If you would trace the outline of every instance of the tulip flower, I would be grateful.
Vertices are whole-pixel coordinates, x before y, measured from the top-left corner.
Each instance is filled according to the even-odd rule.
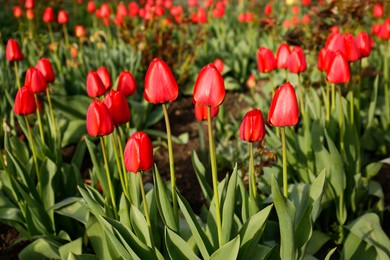
[[[166,63],[159,58],[155,58],[150,65],[146,73],[144,85],[144,96],[145,100],[149,102],[154,104],[158,104],[171,102],[177,99],[178,93],[178,86],[172,72]]]
[[[276,55],[277,65],[278,68],[281,69],[286,69],[288,68],[288,64],[290,53],[290,49],[288,45],[289,44],[283,43],[278,47]]]
[[[246,83],[247,88],[251,89],[255,88],[256,84],[256,79],[254,75],[255,74],[251,74],[247,80]]]
[[[99,76],[107,92],[112,86],[112,83],[111,76],[107,68],[103,66],[99,68],[98,68],[96,72]]]
[[[301,47],[297,46],[295,46],[291,52],[288,62],[288,68],[290,72],[297,74],[305,71],[307,68],[305,55]]]
[[[390,39],[390,18],[388,18],[388,19],[384,21],[382,25],[381,24],[380,29],[378,33],[379,38],[383,39],[381,40],[386,40]]]
[[[131,17],[133,18],[137,16],[140,8],[139,7],[137,3],[135,2],[130,2],[128,6],[130,18]]]
[[[101,79],[97,73],[97,72],[90,70],[92,71],[89,71],[86,82],[86,87],[88,96],[95,98],[103,95],[106,91],[106,89]]]
[[[310,24],[311,20],[310,16],[306,14],[302,16],[302,23],[303,25],[307,25]]]
[[[95,2],[91,0],[92,1],[88,1],[87,6],[87,12],[90,13],[90,14],[95,12],[96,10],[96,6]]]
[[[13,39],[9,39],[7,43],[6,50],[6,59],[9,61],[17,61],[25,59],[21,50],[17,41]]]
[[[225,92],[224,81],[220,73],[216,67],[212,64],[208,64],[207,66],[203,67],[199,73],[194,86],[193,97],[196,103],[200,105],[205,106],[215,107],[220,105],[223,101],[225,97]]]
[[[130,111],[129,106],[125,97],[121,92],[112,89],[106,96],[103,102],[107,107],[109,111],[115,125],[121,125],[128,122],[130,119]]]
[[[218,58],[217,58],[213,61],[213,65],[217,68],[220,73],[222,73],[224,69],[224,64],[222,60]]]
[[[76,25],[75,28],[75,35],[77,38],[81,38],[86,36],[86,34],[84,26],[80,25]]]
[[[271,50],[267,48],[263,47],[261,47],[258,49],[257,56],[257,63],[259,72],[266,73],[273,71],[276,67],[277,63],[276,64],[276,60]]]
[[[154,162],[153,153],[153,146],[151,141],[147,134],[143,132],[135,132],[129,139],[126,144],[124,152],[124,161],[127,171],[134,173],[136,173],[141,170],[142,171],[146,171],[152,168]]]
[[[268,4],[267,4],[264,9],[264,14],[267,16],[271,14],[272,12],[272,5]]]
[[[42,73],[37,69],[33,67],[31,67],[27,70],[25,80],[25,86],[29,88],[33,93],[38,93],[45,92],[47,88],[47,85],[46,80]]]
[[[346,57],[349,62],[353,62],[358,60],[360,58],[360,54],[358,49],[356,45],[355,39],[353,35],[349,33],[346,33],[343,35],[345,47],[345,51]]]
[[[18,19],[21,17],[22,17],[23,13],[23,11],[21,7],[19,6],[15,6],[13,10],[14,17]]]
[[[195,102],[193,102],[195,107],[195,116],[196,120],[201,121],[209,120],[208,119],[208,115],[207,108],[206,106],[202,106],[198,104]],[[217,116],[219,112],[219,108],[218,106],[216,107],[212,107],[211,110],[211,119]]]
[[[350,79],[350,70],[349,65],[347,59],[344,54],[340,51],[337,51],[333,59],[330,63],[327,73],[326,79],[331,83],[339,84],[342,83],[347,83]]]
[[[383,16],[384,14],[384,10],[383,6],[379,3],[375,4],[375,5],[373,9],[373,13],[374,17],[379,18]]]
[[[42,18],[45,23],[51,23],[55,21],[55,17],[53,8],[49,7],[44,10],[43,16]]]
[[[39,70],[44,77],[47,83],[51,83],[55,81],[55,75],[52,66],[51,62],[47,59],[45,58],[41,58],[38,62],[36,66],[36,69]]]
[[[367,57],[370,55],[371,51],[371,39],[367,32],[362,31],[360,32],[359,32],[355,39],[355,42],[361,57]]]
[[[14,105],[14,110],[15,114],[20,115],[27,115],[35,113],[37,109],[37,106],[35,100],[34,94],[28,87],[24,86],[23,87],[19,89],[16,95]]]
[[[106,105],[102,102],[98,100],[93,100],[88,109],[86,119],[86,123],[87,131],[90,135],[95,137],[100,136],[108,135],[112,133],[114,129],[114,124],[109,111]]]
[[[117,8],[116,15],[117,16],[122,17],[126,17],[128,14],[126,7],[124,3],[120,3]]]
[[[58,13],[57,20],[59,24],[65,24],[69,22],[69,20],[68,13],[64,10],[60,10]]]
[[[35,15],[35,13],[33,9],[27,9],[26,12],[26,17],[28,21],[32,21],[34,19]],[[32,33],[31,30],[33,29],[29,28],[30,32],[30,34]]]
[[[121,92],[124,96],[130,96],[134,94],[136,90],[136,82],[131,72],[126,71],[122,71],[119,75],[119,77],[117,85],[117,91]]]
[[[25,8],[28,9],[33,9],[35,5],[35,1],[33,0],[26,0],[25,3]]]

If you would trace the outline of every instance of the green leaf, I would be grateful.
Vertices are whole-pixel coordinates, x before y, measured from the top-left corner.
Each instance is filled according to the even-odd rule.
[[[241,243],[239,255],[238,259],[251,259],[252,255],[254,254],[256,249],[256,245],[258,244],[265,227],[267,220],[273,206],[274,205],[269,205],[251,217],[246,221],[242,227],[239,232],[241,238]]]
[[[54,211],[52,210],[51,209],[55,203],[55,191],[53,185],[53,180],[55,176],[57,171],[57,167],[55,163],[49,159],[47,157],[43,163],[42,163],[40,171],[41,180],[42,194],[42,201],[45,208],[52,222],[50,222],[54,225]],[[52,227],[54,231],[54,226]]]
[[[72,253],[69,253],[67,260],[98,260],[98,257],[95,255],[88,254],[84,254],[76,255]]]
[[[321,211],[321,209],[322,197],[324,193],[325,183],[326,172],[324,169],[315,180],[312,184],[310,190],[310,197],[312,200],[311,218],[314,224],[315,221],[318,217]]]
[[[210,260],[233,260],[237,259],[240,247],[240,235],[237,236],[237,237],[232,240],[221,247],[211,255]]]
[[[65,129],[63,131],[63,135],[61,145],[61,147],[65,147],[71,144],[75,144],[79,143],[82,137],[82,136],[86,134],[86,122],[85,118],[80,120],[72,120],[67,124]]]
[[[375,115],[375,111],[378,93],[378,87],[379,75],[377,75],[374,82],[373,89],[371,87],[371,98],[368,110],[367,116],[367,120],[366,129],[372,128]]]
[[[211,188],[206,178],[206,170],[204,166],[199,159],[199,158],[195,150],[193,150],[192,155],[192,162],[194,170],[203,193],[208,203],[210,203],[213,197],[213,193]]]
[[[280,253],[281,259],[296,259],[296,253],[294,233],[295,221],[295,213],[296,211],[294,205],[286,198],[281,194],[278,184],[275,178],[272,178],[271,184],[274,203],[278,217],[279,221],[280,233],[281,240]]]
[[[139,209],[132,205],[131,204],[130,211],[130,218],[133,230],[135,231],[135,233],[139,239],[150,247],[152,247],[151,239],[150,237],[148,225],[144,216],[139,210]]]
[[[337,247],[336,247],[332,249],[327,253],[327,254],[324,260],[330,260],[332,256],[337,249]]]
[[[185,241],[178,235],[165,226],[165,244],[167,248],[167,250],[171,259],[185,259],[192,260],[201,259],[197,256],[196,256],[192,249],[186,241]]]
[[[102,201],[97,202],[90,194],[90,193],[83,189],[84,188],[79,187],[79,190],[83,198],[86,202],[92,213],[97,216],[101,215],[104,216],[105,214],[102,204]],[[86,188],[88,188],[87,185]]]
[[[212,250],[212,246],[206,235],[202,229],[195,216],[190,206],[187,201],[183,198],[179,192],[177,193],[178,197],[178,202],[181,210],[190,228],[196,243],[202,255],[205,259],[209,258],[209,254]]]
[[[67,260],[70,254],[74,254],[79,255],[82,253],[82,239],[81,237],[77,239],[59,247],[59,252],[62,260]]]
[[[52,241],[47,240],[43,238],[38,238],[40,239],[35,240],[21,251],[18,256],[20,260],[42,259],[46,258],[47,259],[60,259],[60,255],[58,249],[59,245],[55,243]]]
[[[324,244],[330,240],[330,237],[323,233],[317,230],[314,230],[310,239],[308,242],[305,253],[309,255],[313,255],[317,253],[321,248]]]
[[[86,224],[87,221],[89,216],[89,210],[83,205],[82,204],[82,199],[78,197],[69,197],[60,202],[55,204],[52,208],[56,213],[65,216],[72,218],[84,224]]]
[[[231,232],[233,225],[234,211],[236,202],[236,198],[235,194],[237,185],[237,164],[236,164],[229,182],[226,194],[226,198],[223,202],[222,215],[222,245],[230,241],[231,233]]]
[[[71,163],[75,165],[78,168],[76,169],[81,169],[82,165],[83,164],[86,150],[86,144],[84,139],[77,144],[76,150],[73,155]]]

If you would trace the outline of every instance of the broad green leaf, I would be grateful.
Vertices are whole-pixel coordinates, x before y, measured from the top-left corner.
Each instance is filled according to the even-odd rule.
[[[82,119],[78,120],[70,120],[66,127],[63,131],[63,135],[62,140],[61,147],[64,147],[73,144],[79,143],[82,137],[82,136],[86,134],[86,121],[85,119]]]
[[[77,197],[69,197],[60,202],[56,203],[52,208],[55,212],[55,213],[69,217],[74,219],[80,222],[85,224],[87,221],[89,216],[89,212],[87,208],[83,206],[81,202],[82,200],[81,198]]]
[[[55,176],[57,171],[57,167],[55,163],[48,158],[42,163],[40,171],[41,180],[42,194],[42,201],[45,208],[52,222],[50,222],[54,225],[54,211],[49,208],[52,208],[55,203],[55,192],[53,185],[53,180]],[[54,230],[54,226],[53,227],[53,231]]]
[[[296,251],[294,234],[295,220],[295,213],[296,211],[294,205],[286,198],[281,194],[278,184],[275,178],[273,178],[271,183],[273,199],[274,199],[274,203],[278,217],[279,221],[280,233],[281,240],[280,253],[281,259],[296,259]]]
[[[110,259],[112,258],[110,253],[109,250],[107,238],[105,235],[105,232],[102,226],[94,215],[91,215],[88,219],[87,223],[86,224],[86,232],[90,241],[95,254],[97,255],[99,259]]]
[[[20,260],[42,259],[60,259],[60,255],[58,249],[59,244],[55,243],[52,241],[47,240],[43,238],[39,238],[30,244],[21,251],[18,256]]]
[[[235,196],[237,185],[237,163],[230,178],[226,194],[225,200],[223,201],[222,210],[222,245],[226,244],[230,239],[231,235],[231,231],[233,226],[234,211],[236,202],[236,194]]]
[[[101,215],[104,216],[105,214],[104,210],[101,204],[100,203],[102,202],[97,202],[90,194],[90,193],[83,189],[84,188],[79,187],[79,190],[83,198],[93,214],[97,216]]]
[[[207,201],[210,203],[213,197],[213,193],[211,188],[207,181],[206,176],[206,170],[205,168],[199,159],[197,154],[195,150],[192,153],[192,162],[194,170],[203,193]]]
[[[375,115],[375,111],[378,93],[378,87],[379,75],[377,75],[374,82],[373,89],[371,87],[371,98],[368,110],[367,116],[367,120],[366,129],[372,128]]]
[[[69,255],[71,254],[80,255],[82,252],[82,239],[81,237],[77,239],[59,247],[59,252],[62,260],[67,260]]]
[[[330,260],[332,256],[337,249],[337,247],[336,247],[332,249],[327,253],[327,254],[324,260]]]
[[[233,260],[237,259],[240,247],[240,235],[237,236],[237,237],[225,244],[216,251],[211,255],[210,260]]]
[[[317,230],[314,230],[310,239],[308,242],[305,253],[309,255],[313,255],[317,253],[321,248],[324,244],[330,240],[330,237],[323,233]]]
[[[67,260],[98,260],[98,257],[96,255],[86,254],[82,254],[76,255],[72,253],[69,253]]]
[[[165,244],[170,257],[172,260],[177,259],[184,259],[193,260],[200,259],[192,250],[192,249],[186,241],[185,241],[178,235],[174,232],[169,229],[169,228],[165,227]]]
[[[148,225],[146,221],[145,216],[141,213],[139,209],[132,205],[131,204],[130,211],[130,218],[132,227],[135,233],[139,239],[150,247],[152,247],[151,239],[150,237]]]
[[[76,149],[72,158],[72,163],[78,168],[76,169],[81,169],[83,163],[86,150],[86,144],[84,139],[83,139],[79,142],[78,143]]]
[[[312,184],[311,187],[310,192],[310,196],[312,200],[311,218],[314,224],[315,221],[318,217],[321,211],[322,195],[323,197],[325,186],[325,180],[326,172],[324,169],[318,176]]]
[[[120,201],[118,214],[120,219],[120,222],[124,225],[128,227],[130,227],[131,226],[130,215],[129,216],[130,210],[129,203],[127,200],[127,199],[123,192]]]

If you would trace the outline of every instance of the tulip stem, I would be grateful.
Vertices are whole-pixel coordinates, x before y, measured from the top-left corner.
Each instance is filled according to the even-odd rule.
[[[275,86],[272,76],[272,73],[271,75],[272,72],[269,72],[268,74],[271,85],[271,90],[272,96],[274,96]]]
[[[127,192],[125,184],[123,179],[124,177],[124,173],[122,170],[121,162],[118,153],[118,149],[115,138],[113,134],[111,134],[111,139],[112,141],[115,159],[117,165],[118,173],[122,188],[122,189],[126,196],[127,194]]]
[[[49,33],[50,42],[53,44],[54,43],[54,39],[52,30],[51,23],[47,23],[48,27]]]
[[[343,108],[342,101],[341,84],[338,89],[339,99],[339,118],[340,136],[340,151],[341,155],[344,149],[344,143],[343,139],[344,135],[344,119]]]
[[[125,174],[127,171],[125,167],[124,160],[124,155],[123,151],[122,140],[120,134],[120,132],[117,127],[115,130],[118,140],[119,149],[121,157],[122,171],[124,175],[124,180],[126,191],[128,191],[128,180],[125,175]]]
[[[219,246],[222,246],[222,230],[221,217],[219,201],[218,190],[218,182],[216,157],[214,140],[212,128],[211,113],[211,107],[209,106],[208,105],[207,110],[208,129],[209,141],[210,157],[212,173],[212,177],[214,194],[214,198],[216,213],[216,220],[217,224],[218,238]]]
[[[46,90],[46,93],[48,101],[49,109],[51,118],[53,125],[54,131],[53,135],[56,140],[57,132],[57,128],[55,119],[53,110],[52,105],[50,91],[48,87]]]
[[[14,68],[17,84],[19,90],[21,87],[21,85],[19,75],[18,66],[17,61],[14,61]]]
[[[388,54],[390,47],[390,40],[388,40],[387,48],[385,48],[384,61],[384,90],[385,100],[385,104],[387,119],[388,120],[390,121],[390,105],[389,86],[390,86],[389,82],[389,78],[388,57],[389,59]]]
[[[69,49],[69,40],[66,24],[63,24],[63,30],[65,39],[66,49]]]
[[[298,75],[299,91],[300,104],[302,117],[306,116],[305,115],[305,111],[303,95],[303,88],[301,80],[301,77],[299,73],[298,74]]]
[[[101,145],[104,161],[106,173],[108,183],[109,187],[109,191],[112,203],[112,205],[114,213],[116,220],[118,217],[118,216],[115,199],[115,194],[113,190],[113,187],[110,174],[106,152],[105,150],[104,139],[101,135],[100,138]]]
[[[143,203],[144,209],[145,218],[146,218],[149,230],[150,237],[152,246],[154,249],[154,244],[153,235],[150,218],[148,210],[147,202],[144,188],[144,184],[142,178],[142,174],[143,173],[139,172],[139,184],[140,186]]]
[[[37,159],[35,147],[34,142],[34,140],[32,136],[32,132],[26,115],[24,115],[25,123],[27,128],[29,139],[29,141],[32,153],[37,177],[38,189],[40,195],[42,196],[41,191],[41,185],[40,174]]]
[[[336,92],[335,88],[335,84],[333,82],[332,84],[331,92],[332,104],[331,109],[334,110],[336,106],[336,102],[335,93]]]
[[[42,122],[39,109],[39,104],[38,99],[36,94],[34,94],[35,100],[37,107],[36,113],[37,115],[39,130],[42,143],[45,144],[43,129]]]
[[[352,126],[354,123],[354,94],[352,89],[352,85],[351,84],[351,89],[349,90],[350,94],[350,120]]]
[[[288,191],[287,166],[287,155],[286,148],[285,131],[285,127],[282,127],[281,130],[282,148],[283,169],[283,193],[286,198],[288,197]]]
[[[251,142],[249,143],[250,157],[250,176],[251,174],[250,178],[252,193],[254,199],[258,198],[257,197],[257,192],[256,179],[255,172],[254,161],[253,146],[253,142]]]
[[[178,220],[178,206],[176,190],[176,182],[175,173],[174,162],[173,153],[172,140],[170,124],[168,113],[166,106],[166,104],[162,104],[163,111],[165,120],[167,136],[168,147],[169,159],[170,170],[171,184],[172,199],[173,205],[174,215],[176,219],[177,222]]]

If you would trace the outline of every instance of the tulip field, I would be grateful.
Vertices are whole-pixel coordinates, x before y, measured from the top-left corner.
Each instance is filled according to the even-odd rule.
[[[0,259],[179,259],[384,259],[390,259],[390,52],[390,2],[383,0],[140,0],[68,0],[1,0],[0,8]]]

